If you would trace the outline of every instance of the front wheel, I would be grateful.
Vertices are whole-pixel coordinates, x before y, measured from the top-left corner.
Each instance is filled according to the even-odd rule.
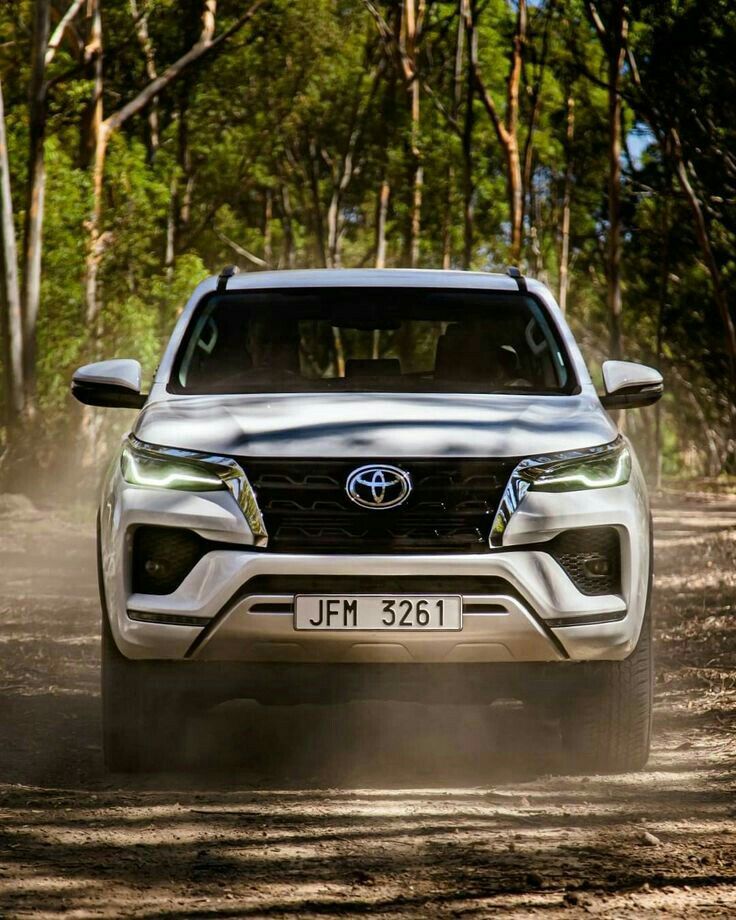
[[[172,663],[137,661],[125,658],[116,647],[106,614],[103,610],[102,639],[102,688],[103,746],[105,769],[114,772],[134,772],[156,771],[174,768],[179,763],[183,742],[185,723],[184,699],[172,678]]]
[[[653,689],[653,670],[651,616],[647,609],[637,645],[629,657],[621,661],[592,662],[584,665],[585,675],[572,697],[561,701],[560,727],[565,754],[576,772],[619,773],[641,769],[647,763],[650,747]]]

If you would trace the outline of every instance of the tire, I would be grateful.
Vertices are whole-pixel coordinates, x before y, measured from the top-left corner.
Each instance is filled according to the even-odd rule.
[[[185,699],[175,680],[175,663],[136,661],[125,658],[117,648],[109,624],[107,614],[103,610],[102,637],[102,701],[103,751],[105,768],[112,772],[150,772],[176,768],[180,764],[186,720]]]
[[[564,752],[574,772],[605,773],[621,773],[643,769],[649,756],[652,718],[653,670],[651,618],[648,604],[639,638],[632,655],[621,661],[593,662],[586,664],[583,680],[576,683],[570,698],[560,701],[560,724]]]
[[[128,659],[118,650],[110,627],[102,572],[100,518],[97,514],[97,565],[101,612],[101,680],[103,757],[105,769],[111,772],[150,772],[174,768],[179,765],[186,725],[186,698],[181,688],[180,671],[175,662],[139,661]]]

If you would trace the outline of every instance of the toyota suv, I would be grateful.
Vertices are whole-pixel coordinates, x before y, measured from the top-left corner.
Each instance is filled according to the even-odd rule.
[[[505,274],[402,270],[323,270],[238,274],[230,268],[200,284],[180,315],[148,393],[142,393],[140,364],[130,359],[97,362],[75,372],[71,391],[83,404],[141,409],[105,476],[98,516],[99,575],[102,604],[102,679],[105,760],[109,770],[157,769],[177,755],[187,714],[230,698],[249,698],[271,705],[375,698],[457,703],[517,699],[536,705],[558,722],[563,747],[574,770],[623,772],[643,766],[649,751],[652,690],[650,597],[652,564],[650,511],[644,479],[631,446],[607,411],[652,404],[663,392],[659,372],[627,361],[602,364],[603,394],[597,392],[564,317],[547,288],[511,269]]]

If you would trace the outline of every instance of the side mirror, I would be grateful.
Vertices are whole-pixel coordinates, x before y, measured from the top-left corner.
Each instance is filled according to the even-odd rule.
[[[663,392],[663,378],[659,371],[653,368],[633,362],[617,361],[610,360],[603,363],[602,372],[605,390],[605,394],[599,398],[605,409],[619,409],[645,407],[653,404],[659,400]]]
[[[141,393],[141,365],[136,359],[120,359],[98,362],[83,366],[74,373],[71,386],[72,395],[81,403],[92,406],[107,407],[140,408],[145,404],[147,396]]]

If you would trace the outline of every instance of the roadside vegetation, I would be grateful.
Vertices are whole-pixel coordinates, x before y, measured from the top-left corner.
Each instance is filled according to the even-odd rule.
[[[183,0],[6,0],[0,8],[0,302],[2,314],[0,460],[2,488],[22,492],[39,473],[59,486],[79,484],[79,463],[92,470],[103,460],[108,421],[72,406],[67,383],[75,366],[100,357],[135,356],[151,374],[171,325],[196,281],[229,262],[246,271],[293,267],[408,266],[489,270],[513,263],[549,284],[564,307],[594,369],[605,356],[638,359],[662,367],[668,392],[660,408],[629,415],[626,421],[651,475],[712,476],[734,471],[734,384],[736,345],[731,309],[736,293],[736,70],[736,9],[726,0],[623,4],[622,0],[403,0]],[[68,472],[58,466],[72,443],[79,447]]]

